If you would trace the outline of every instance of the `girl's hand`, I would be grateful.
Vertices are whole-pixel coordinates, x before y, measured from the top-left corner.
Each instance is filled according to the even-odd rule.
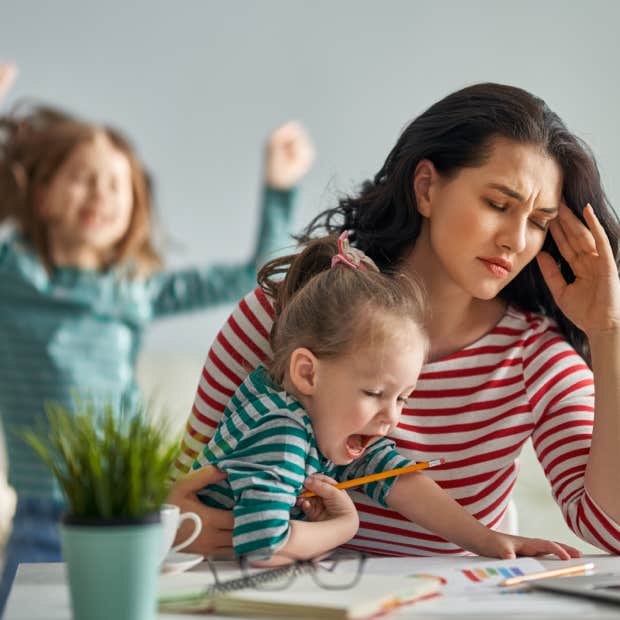
[[[505,559],[513,559],[519,556],[539,556],[549,554],[553,554],[563,560],[581,557],[581,552],[569,545],[552,541],[542,539],[517,536],[502,533],[489,530],[489,537],[475,552],[480,555]]]
[[[0,103],[2,102],[6,94],[7,94],[15,80],[18,72],[17,67],[14,63],[4,62],[0,62]]]
[[[273,189],[286,190],[298,184],[311,167],[315,157],[315,150],[308,134],[302,125],[292,120],[276,129],[267,140],[265,162],[265,184]]]
[[[323,521],[342,518],[350,521],[355,533],[359,526],[359,517],[355,506],[346,491],[335,488],[336,480],[322,474],[314,474],[305,481],[304,487],[315,493],[317,497],[307,498],[299,498],[298,503],[309,521]]]
[[[233,519],[232,511],[220,510],[206,506],[197,498],[197,492],[208,485],[213,484],[226,478],[226,473],[219,470],[213,466],[205,466],[200,469],[190,472],[185,476],[176,481],[171,488],[166,502],[179,506],[182,512],[196,512],[202,521],[202,529],[197,539],[187,547],[186,550],[214,557],[233,557],[232,541]],[[191,533],[193,525],[186,522],[181,525],[177,534],[177,540],[186,539]]]
[[[550,231],[562,255],[566,259],[576,278],[571,284],[567,284],[556,263],[548,253],[542,251],[537,258],[539,267],[554,299],[561,311],[588,336],[598,332],[606,332],[620,329],[620,283],[614,255],[608,239],[591,206],[587,205],[583,212],[587,227],[563,204],[560,209],[558,218],[551,223]]]

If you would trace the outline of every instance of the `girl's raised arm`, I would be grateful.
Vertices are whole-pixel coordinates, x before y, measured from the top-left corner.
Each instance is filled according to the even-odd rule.
[[[259,232],[253,253],[247,263],[233,264],[216,264],[200,269],[195,268],[157,274],[150,280],[150,292],[153,308],[153,315],[157,317],[236,301],[256,286],[256,271],[263,263],[291,244],[291,234],[297,185],[308,171],[314,159],[314,148],[308,134],[299,123],[289,122],[275,130],[267,140]]]
[[[12,86],[18,74],[17,66],[13,63],[7,62],[0,62],[0,105]]]

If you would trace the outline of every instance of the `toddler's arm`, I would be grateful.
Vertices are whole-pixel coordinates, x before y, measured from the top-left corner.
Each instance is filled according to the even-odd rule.
[[[316,515],[316,520],[310,521],[291,521],[289,536],[286,542],[264,566],[276,565],[282,561],[277,557],[284,558],[308,559],[320,556],[345,543],[353,537],[359,527],[359,516],[352,501],[347,493],[334,487],[336,481],[324,475],[316,474],[305,480],[304,486],[315,493],[321,504],[322,509],[320,515]]]
[[[387,497],[387,504],[414,522],[463,548],[483,556],[511,559],[517,556],[530,556],[548,554],[556,554],[561,560],[582,556],[578,550],[568,545],[545,540],[509,535],[494,531],[484,526],[429,477],[420,471],[401,476],[397,479]]]

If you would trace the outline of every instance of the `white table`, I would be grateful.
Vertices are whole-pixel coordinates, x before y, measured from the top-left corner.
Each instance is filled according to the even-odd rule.
[[[401,608],[387,618],[409,618],[417,620],[433,620],[448,619],[452,620],[495,619],[501,615],[502,620],[527,617],[567,619],[573,617],[581,620],[599,618],[620,618],[620,607],[597,602],[591,599],[564,597],[538,592],[522,599],[531,604],[533,597],[547,597],[551,607],[557,604],[558,608],[544,613],[532,612],[532,608],[519,603],[519,597],[511,596],[505,610],[486,611],[482,613],[477,609],[466,610],[459,606],[457,615],[454,603],[444,596]],[[51,564],[21,564],[8,601],[4,620],[70,620],[71,616],[64,567],[61,563]],[[570,562],[594,561],[598,572],[620,572],[620,556],[594,555]],[[421,561],[430,570],[438,567],[438,561],[445,566],[463,564],[464,558],[411,558],[412,571],[420,572]],[[186,620],[195,616],[168,614],[160,614],[160,619],[175,620]],[[193,574],[209,571],[204,563],[191,570]],[[558,567],[558,561],[543,560],[545,566]],[[369,559],[368,570],[372,571],[374,559]],[[205,618],[222,618],[221,616],[209,615]],[[473,561],[489,561],[482,558]]]

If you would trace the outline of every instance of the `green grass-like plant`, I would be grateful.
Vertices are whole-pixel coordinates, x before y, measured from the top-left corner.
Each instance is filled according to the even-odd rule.
[[[91,403],[76,401],[74,413],[57,403],[48,403],[45,407],[47,422],[35,430],[25,429],[18,434],[31,446],[50,469],[63,491],[68,503],[68,517],[75,519],[94,520],[140,519],[159,511],[167,496],[170,470],[179,450],[179,439],[171,439],[168,427],[163,423],[156,425],[147,418],[145,406],[133,411],[108,405],[98,408]]]

